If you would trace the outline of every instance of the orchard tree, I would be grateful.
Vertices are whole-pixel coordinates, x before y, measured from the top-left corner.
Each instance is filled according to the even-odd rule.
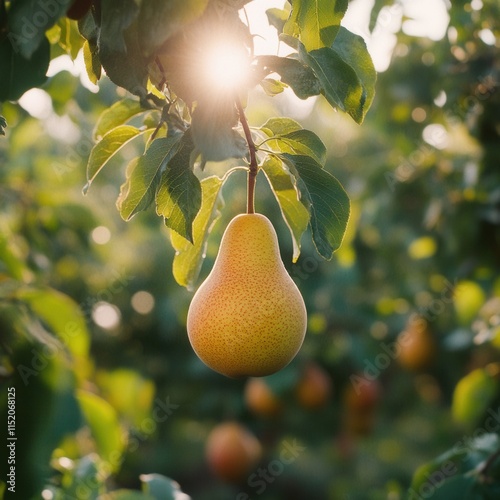
[[[498,372],[499,223],[498,212],[499,8],[494,0],[456,2],[446,7],[450,18],[446,36],[435,42],[409,35],[413,12],[409,2],[377,0],[369,13],[372,36],[389,26],[397,40],[389,70],[377,75],[363,38],[342,26],[349,0],[294,0],[264,12],[280,40],[280,52],[261,55],[253,47],[260,34],[246,13],[250,0],[0,0],[0,134],[0,159],[8,159],[9,169],[0,169],[0,341],[3,431],[16,440],[0,482],[5,497],[42,498],[187,498],[174,481],[143,468],[143,462],[176,478],[186,491],[203,498],[327,498],[433,498],[497,498],[499,489]],[[42,137],[16,104],[30,89],[46,89],[60,115],[77,101],[80,110],[70,110],[82,130],[94,129],[75,161]],[[260,124],[250,118],[252,98],[264,94],[269,103],[289,94],[315,105],[307,128],[284,113],[259,112]],[[115,204],[129,234],[107,254],[91,244],[111,238],[102,216],[112,201],[101,185],[121,185]],[[65,74],[46,77],[51,62],[63,54],[77,60],[82,54],[88,79],[101,87],[98,96],[86,92]],[[210,367],[229,376],[277,374],[265,378],[231,379],[213,373],[166,331],[186,334],[198,354]],[[213,261],[220,223],[232,218],[212,272],[200,287],[204,260]],[[105,335],[121,310],[109,302],[121,304],[123,335]],[[236,348],[228,349],[224,336],[212,341],[232,321]],[[253,344],[243,334],[244,320],[260,332]],[[163,253],[172,265],[171,277],[157,271]],[[284,325],[289,338],[266,342],[279,325]],[[108,265],[131,268],[130,275],[106,271]],[[207,469],[193,458],[205,447]],[[311,334],[293,363],[307,326]],[[281,252],[272,225],[258,214],[268,214],[278,232]],[[228,314],[228,304],[239,296],[244,300]],[[252,221],[245,232],[233,228],[243,220]],[[282,264],[280,255],[303,296],[303,301]],[[282,224],[292,248],[283,248]],[[186,306],[196,288],[194,312]],[[212,485],[209,468],[223,483]],[[171,249],[164,244],[164,228],[170,236]],[[124,175],[113,167],[125,162]],[[152,240],[140,245],[145,231]],[[355,479],[347,467],[361,471]],[[328,134],[321,129],[328,116]]]

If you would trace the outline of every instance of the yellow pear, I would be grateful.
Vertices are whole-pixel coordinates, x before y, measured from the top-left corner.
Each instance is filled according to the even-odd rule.
[[[293,359],[302,345],[307,325],[307,314],[303,299],[297,287],[287,272],[280,257],[277,235],[270,221],[262,214],[242,214],[235,217],[226,228],[213,269],[194,296],[189,309],[187,319],[187,329],[190,342],[197,355],[210,368],[229,377],[264,376],[277,372]]]

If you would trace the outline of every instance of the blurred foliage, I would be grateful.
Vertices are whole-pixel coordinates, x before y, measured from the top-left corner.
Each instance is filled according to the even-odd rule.
[[[318,259],[310,242],[303,242],[300,259],[292,265],[293,245],[272,193],[259,177],[257,207],[276,224],[284,260],[304,296],[309,312],[309,331],[299,356],[285,369],[265,380],[282,407],[277,415],[259,416],[245,404],[245,380],[230,380],[207,369],[192,352],[185,331],[185,318],[191,293],[176,284],[170,270],[174,255],[167,230],[149,210],[124,223],[113,207],[127,160],[138,153],[131,144],[124,147],[97,178],[87,198],[82,195],[94,127],[101,112],[125,96],[104,79],[97,94],[90,92],[65,70],[49,78],[42,89],[52,100],[51,116],[36,120],[17,104],[6,102],[0,111],[8,123],[7,138],[0,138],[0,434],[6,443],[8,401],[7,388],[15,387],[16,493],[23,499],[70,499],[183,498],[178,486],[162,475],[174,478],[194,500],[246,498],[301,500],[305,498],[367,500],[410,498],[498,499],[500,484],[500,387],[500,167],[500,11],[497,0],[474,2],[453,2],[447,35],[437,42],[399,32],[390,68],[379,75],[375,100],[361,128],[335,112],[319,97],[309,115],[293,117],[319,135],[329,151],[326,166],[345,186],[353,205],[347,236],[331,263]],[[216,478],[204,456],[205,440],[217,423],[236,419],[256,435],[265,450],[258,467],[237,485]],[[436,341],[438,353],[426,368],[412,371],[398,362],[398,336],[411,324],[427,326]],[[206,276],[214,260],[221,235],[230,218],[245,208],[244,173],[234,172],[223,189],[226,207],[210,236],[200,277]],[[301,407],[296,390],[304,372],[312,362],[331,378],[331,396],[321,408]],[[250,97],[248,111],[253,126],[261,127],[268,116],[288,115],[291,104],[254,92]],[[361,402],[351,394],[356,386],[369,396]],[[1,458],[0,481],[5,484],[7,461]],[[387,15],[382,2],[376,2],[378,16]],[[282,460],[284,448],[296,450]],[[217,173],[217,165],[206,166],[210,173]],[[366,382],[376,378],[376,390]]]

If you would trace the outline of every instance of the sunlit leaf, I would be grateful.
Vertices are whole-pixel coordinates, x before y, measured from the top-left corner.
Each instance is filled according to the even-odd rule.
[[[367,49],[365,41],[362,37],[351,32],[342,26],[331,47],[344,61],[352,67],[356,74],[363,89],[364,99],[362,103],[362,116],[365,116],[372,103],[375,93],[375,87],[377,76],[372,59]]]
[[[77,398],[86,422],[90,429],[93,438],[96,444],[99,455],[109,466],[108,470],[117,471],[121,464],[121,457],[125,447],[125,443],[116,412],[110,404],[95,394],[87,391],[79,390],[77,393]]]
[[[157,474],[144,474],[140,476],[142,483],[144,492],[151,496],[156,500],[190,500],[190,497],[181,491],[180,486],[177,482],[167,477]]]
[[[191,242],[193,242],[192,224],[201,206],[201,187],[200,182],[191,169],[191,155],[195,147],[189,131],[184,134],[174,155],[166,162],[167,166],[161,177],[156,195],[156,207],[158,215],[163,216],[166,225]],[[175,140],[179,140],[176,136]]]
[[[143,133],[147,130],[141,130],[131,126],[123,125],[115,128],[106,133],[98,143],[93,148],[90,154],[87,164],[87,189],[100,171],[118,151],[134,138]]]
[[[271,8],[266,10],[266,13],[268,20],[269,25],[275,27],[278,33],[281,34],[283,30],[285,23],[288,18],[290,13],[290,9]]]
[[[264,125],[259,129],[262,131],[269,137],[285,135],[302,129],[302,126],[296,121],[292,119],[284,117],[276,117],[268,119]]]
[[[319,95],[321,90],[321,86],[317,77],[310,67],[304,64],[299,60],[286,57],[270,56],[260,56],[258,59],[259,64],[267,71],[274,72],[280,75],[281,80],[284,84],[289,85],[297,96],[302,99],[306,99],[309,97]]]
[[[171,232],[171,241],[176,253],[173,262],[173,273],[174,277],[179,285],[187,287],[190,291],[194,286],[199,274],[205,254],[207,238],[211,228],[219,215],[219,210],[223,203],[219,194],[224,180],[216,176],[212,176],[201,180],[202,196],[201,207],[193,222],[193,244],[175,232]]]
[[[286,87],[286,85],[277,80],[269,78],[266,78],[260,82],[260,85],[266,94],[272,97],[283,92]]]
[[[285,24],[284,29],[284,33],[299,39],[308,51],[330,46],[333,42],[338,32],[341,21],[347,9],[348,4],[348,0],[294,0],[292,4],[292,10],[289,18]]]
[[[310,218],[308,210],[300,201],[290,173],[285,170],[281,161],[274,157],[269,156],[262,165],[262,169],[268,179],[279,205],[283,217],[291,233],[293,245],[293,262],[296,262],[300,254],[300,250],[301,246],[300,242],[303,234],[307,228]]]
[[[321,48],[310,52],[306,52],[301,45],[299,53],[302,60],[312,68],[318,78],[322,88],[321,92],[333,107],[337,107],[343,111],[347,112],[356,122],[361,123],[363,120],[367,96],[355,71],[336,51],[329,47]]]
[[[117,206],[123,219],[128,220],[138,212],[147,208],[154,198],[161,174],[161,171],[165,169],[167,164],[179,149],[180,137],[165,137],[154,140],[144,155],[138,158],[134,158],[127,168],[127,180],[122,186],[120,195],[117,201]]]
[[[61,17],[57,23],[60,28],[60,34],[58,42],[59,46],[74,60],[76,59],[80,50],[83,46],[85,40],[79,32],[77,22],[66,17]]]
[[[126,98],[115,103],[101,114],[98,119],[93,132],[94,139],[99,140],[107,133],[114,128],[124,124],[138,114],[149,111],[142,107],[139,101],[137,100]]]
[[[274,151],[299,155],[310,156],[323,166],[326,160],[326,147],[319,137],[311,131],[302,129],[298,123],[290,119],[273,118],[267,121],[260,129],[263,132],[270,138],[263,143],[263,148],[270,147]]]
[[[96,85],[101,76],[101,62],[100,62],[98,50],[96,45],[92,44],[87,40],[83,43],[83,49],[84,61],[87,73],[89,80]]]
[[[280,152],[309,156],[313,158],[322,165],[324,165],[326,158],[326,147],[319,137],[311,131],[303,129],[302,130],[294,131],[278,137],[277,136],[276,143]]]
[[[349,198],[339,181],[325,170],[310,156],[285,154],[278,155],[284,162],[296,178],[296,185],[302,201],[309,210],[313,241],[318,252],[323,258],[331,259],[333,253],[340,245],[344,236],[349,218],[350,208]]]

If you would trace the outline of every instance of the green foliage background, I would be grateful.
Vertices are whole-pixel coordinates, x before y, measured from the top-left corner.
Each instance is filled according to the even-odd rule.
[[[16,388],[16,474],[19,499],[40,498],[42,489],[53,491],[54,498],[178,498],[171,483],[154,473],[174,478],[194,500],[237,498],[239,491],[261,499],[302,499],[497,498],[500,486],[499,434],[500,300],[500,111],[499,8],[496,1],[485,0],[477,11],[467,2],[453,2],[448,36],[438,42],[397,33],[398,43],[389,68],[378,76],[377,92],[362,127],[345,114],[334,112],[323,97],[318,97],[310,114],[299,121],[304,128],[315,132],[326,146],[325,170],[337,177],[351,198],[351,216],[344,242],[329,263],[318,256],[310,238],[303,238],[300,258],[292,264],[297,252],[263,173],[271,176],[273,164],[267,165],[257,182],[257,209],[271,218],[278,232],[284,261],[303,294],[309,311],[309,331],[300,354],[289,367],[268,380],[285,403],[285,412],[276,419],[253,416],[243,400],[244,381],[228,379],[208,370],[191,351],[184,327],[191,293],[177,284],[171,270],[175,248],[186,243],[164,227],[151,209],[124,223],[114,206],[125,172],[124,165],[143,152],[137,143],[126,145],[100,172],[87,196],[82,195],[95,126],[101,113],[126,95],[106,78],[101,81],[99,94],[90,94],[68,72],[60,72],[43,83],[57,117],[69,120],[79,128],[78,141],[71,143],[48,134],[51,122],[35,119],[16,103],[7,101],[0,110],[9,125],[0,141],[0,274],[1,436],[7,431],[7,387]],[[261,440],[265,452],[259,468],[278,460],[284,443],[298,443],[305,449],[259,494],[246,481],[232,486],[217,479],[206,464],[203,444],[215,424],[232,418],[242,422]],[[439,353],[430,368],[416,373],[406,370],[386,352],[415,311],[428,319]],[[365,372],[383,384],[371,431],[361,436],[349,434],[344,391],[352,385],[352,375]],[[236,170],[223,186],[224,206],[210,236],[198,284],[212,266],[224,227],[245,205],[245,174]],[[304,368],[311,360],[323,367],[333,379],[334,392],[327,406],[317,411],[300,408],[292,391]],[[250,94],[247,110],[250,125],[261,128],[270,116],[290,116],[287,104],[255,91]],[[116,327],[104,328],[95,322],[97,305],[111,305],[121,318]],[[154,297],[154,308],[144,315],[132,298],[144,290]],[[479,34],[486,28],[496,36],[496,45],[485,44]],[[308,50],[318,50],[318,40],[308,36],[302,40]],[[372,15],[374,23],[385,2],[376,1]],[[224,168],[208,165],[208,173],[224,175]],[[2,457],[0,481],[5,482],[7,463]],[[98,243],[104,227],[109,230],[109,241]]]

